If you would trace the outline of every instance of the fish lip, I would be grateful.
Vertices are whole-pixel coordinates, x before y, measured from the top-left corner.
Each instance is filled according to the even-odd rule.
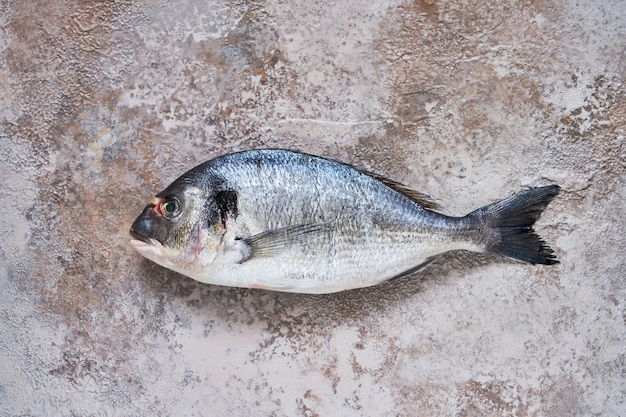
[[[146,238],[146,240],[142,239],[132,239],[130,240],[131,246],[136,249],[141,248],[150,247],[148,246],[160,247],[163,245],[162,244],[156,240],[151,238]]]
[[[164,245],[158,240],[148,236],[139,232],[135,226],[138,223],[136,222],[130,227],[129,233],[133,239],[131,239],[131,243],[133,243],[133,246],[143,246],[147,245],[160,247]]]
[[[144,246],[146,245],[159,247],[163,246],[162,243],[155,239],[141,234],[136,232],[131,227],[130,234],[133,238],[130,243],[135,247]]]
[[[150,240],[155,240],[153,239],[152,239],[147,236],[143,235],[139,233],[131,227],[130,232],[129,230],[130,235],[135,239],[132,240],[137,240],[142,242],[150,244],[151,243]]]

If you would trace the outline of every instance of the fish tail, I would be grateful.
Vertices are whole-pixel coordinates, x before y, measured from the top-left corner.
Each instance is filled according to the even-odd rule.
[[[556,185],[550,185],[524,191],[499,202],[488,205],[471,213],[466,217],[474,224],[478,224],[481,231],[481,243],[485,252],[513,259],[532,264],[541,264],[550,265],[559,263],[552,249],[536,233],[532,227],[552,199],[559,193],[560,187]]]

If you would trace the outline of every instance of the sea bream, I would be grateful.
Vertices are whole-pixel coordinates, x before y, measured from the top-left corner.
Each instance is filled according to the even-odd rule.
[[[374,285],[418,270],[446,251],[463,250],[494,254],[528,263],[549,265],[558,263],[552,251],[532,228],[546,206],[559,193],[559,186],[553,185],[530,189],[460,217],[450,217],[437,212],[438,206],[430,198],[399,183],[343,163],[303,153],[277,149],[262,149],[228,154],[208,161],[188,171],[153,198],[131,226],[132,245],[140,254],[158,264],[199,281],[211,284],[300,293],[329,293]]]

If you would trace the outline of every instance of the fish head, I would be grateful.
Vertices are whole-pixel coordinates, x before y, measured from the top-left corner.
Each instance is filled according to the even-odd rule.
[[[219,250],[222,237],[225,231],[220,222],[218,210],[210,204],[211,200],[206,198],[207,194],[206,190],[185,184],[173,184],[152,198],[131,226],[130,233],[133,238],[130,243],[142,256],[162,266],[192,277],[205,266],[213,262]]]

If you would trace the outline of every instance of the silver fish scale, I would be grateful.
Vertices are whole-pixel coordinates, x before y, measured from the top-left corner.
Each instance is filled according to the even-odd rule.
[[[444,216],[424,210],[420,205],[369,176],[349,166],[321,158],[285,151],[259,150],[233,154],[213,160],[218,163],[211,167],[216,173],[226,179],[226,184],[238,193],[239,212],[247,212],[257,220],[262,231],[300,224],[333,224],[341,229],[346,228],[352,232],[363,231],[373,228],[381,228],[406,232],[408,227],[417,230],[432,229],[434,220],[444,220]]]
[[[329,226],[325,231],[297,244],[292,244],[270,259],[256,260],[256,274],[271,276],[272,283],[260,279],[259,287],[276,289],[276,269],[288,277],[283,285],[296,285],[297,281],[333,281],[334,285],[347,287],[351,281],[358,280],[364,271],[374,272],[374,280],[378,282],[399,274],[422,262],[428,257],[459,246],[448,232],[457,220],[425,210],[417,203],[373,178],[349,166],[324,159],[297,153],[260,150],[237,154],[231,154],[213,161],[206,167],[225,179],[225,185],[237,192],[239,217],[226,226],[230,233],[245,237],[292,226],[317,224]],[[243,265],[239,272],[240,276],[245,273]],[[244,262],[252,267],[254,262]],[[290,264],[297,265],[291,271]]]

